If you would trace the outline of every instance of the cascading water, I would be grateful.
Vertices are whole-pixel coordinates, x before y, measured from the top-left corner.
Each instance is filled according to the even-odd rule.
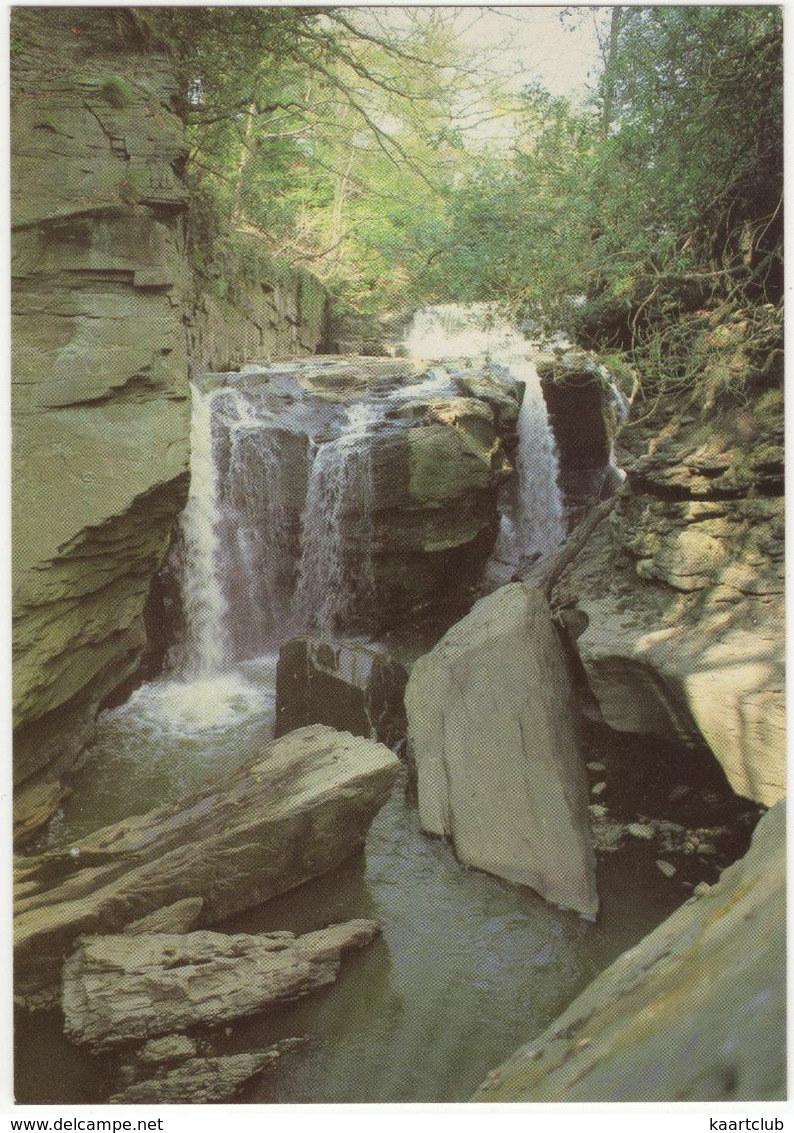
[[[510,359],[509,368],[514,377],[526,384],[518,419],[519,442],[516,456],[519,485],[517,527],[519,554],[525,558],[543,557],[553,551],[563,540],[566,533],[565,514],[562,496],[558,485],[559,459],[556,442],[551,430],[537,370],[534,362]]]
[[[529,344],[513,329],[493,325],[483,334],[464,309],[446,308],[444,334],[435,329],[432,311],[419,316],[411,338],[415,354],[459,359],[417,375],[348,406],[340,432],[340,409],[330,399],[307,406],[289,377],[288,364],[257,386],[257,374],[230,375],[214,392],[193,391],[191,488],[181,527],[183,608],[187,623],[184,647],[171,673],[140,687],[125,704],[102,715],[95,742],[49,845],[65,847],[87,830],[156,807],[260,754],[271,734],[275,657],[262,652],[299,627],[348,632],[374,608],[372,441],[382,431],[407,427],[401,400],[460,396],[455,376],[467,359],[498,374],[504,366],[527,386],[519,421],[520,508],[503,515],[501,542],[509,554],[545,552],[562,536],[562,510],[556,485],[556,457],[536,371],[527,359]],[[417,816],[398,790],[375,819],[364,855],[355,855],[344,866],[221,927],[222,931],[306,931],[351,917],[377,917],[384,925],[383,941],[359,957],[335,987],[275,1013],[236,1022],[233,1034],[212,1036],[230,1050],[263,1048],[288,1035],[308,1033],[313,1042],[283,1061],[276,1076],[250,1086],[245,1101],[456,1101],[469,1096],[483,1076],[532,1033],[540,1033],[558,1013],[560,1002],[656,921],[638,895],[638,875],[600,874],[603,905],[598,931],[519,888],[459,866],[443,844],[421,835]],[[45,1028],[27,1034],[37,1079],[30,1088],[41,1102],[42,1064],[53,1078],[52,1101],[87,1101],[61,1022]],[[307,451],[307,435],[317,438],[313,462]],[[97,1072],[98,1090],[105,1090],[105,1067]],[[454,956],[455,965],[438,964],[443,955]]]
[[[218,502],[218,473],[214,457],[212,432],[213,400],[217,391],[205,393],[193,385],[191,420],[191,477],[188,500],[181,519],[181,532],[183,544],[182,597],[186,632],[180,669],[186,679],[206,677],[220,672],[224,658],[223,626],[225,603],[216,567]]]
[[[297,510],[290,496],[294,435],[279,427],[271,412],[247,398],[239,390],[226,390],[219,404],[226,457],[217,522],[219,536],[215,567],[225,598],[225,640],[228,660],[238,661],[253,657],[277,646],[286,624],[294,573]]]
[[[302,551],[294,606],[305,628],[329,634],[365,623],[371,616],[375,593],[372,553],[373,532],[372,515],[373,480],[372,453],[369,432],[381,415],[377,404],[361,401],[350,406],[340,437],[319,446],[312,465],[302,525]]]
[[[457,359],[505,370],[525,386],[517,427],[519,438],[517,454],[518,489],[514,516],[507,509],[501,514],[498,542],[486,573],[493,582],[502,582],[509,578],[518,560],[541,557],[553,551],[566,535],[565,510],[558,482],[559,459],[536,367],[530,358],[534,345],[486,304],[463,305],[446,304],[427,308],[417,314],[405,342],[407,352],[416,357]]]

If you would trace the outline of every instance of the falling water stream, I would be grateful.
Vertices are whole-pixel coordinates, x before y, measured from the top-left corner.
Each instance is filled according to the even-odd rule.
[[[355,612],[363,616],[371,609],[375,596],[372,560],[372,517],[373,477],[370,429],[381,417],[380,406],[358,401],[348,408],[346,420],[339,437],[320,446],[313,459],[302,521],[302,544],[295,604],[301,622],[311,630],[333,635],[349,626]],[[351,548],[345,542],[347,525],[342,522],[345,510],[355,506],[358,520],[356,545]]]
[[[372,825],[365,856],[224,926],[235,930],[308,929],[356,916],[375,916],[383,922],[383,939],[346,963],[337,986],[276,1013],[241,1022],[218,1041],[226,1049],[249,1049],[288,1035],[306,1034],[309,1045],[281,1060],[276,1074],[248,1087],[245,1101],[464,1101],[491,1068],[544,1027],[585,982],[627,946],[636,941],[677,903],[643,872],[607,864],[599,877],[603,911],[596,926],[548,906],[528,890],[461,868],[445,844],[424,837],[401,784]],[[299,439],[287,420],[267,407],[253,385],[193,391],[191,488],[179,538],[186,631],[166,674],[140,687],[126,703],[102,714],[92,750],[49,837],[49,846],[67,845],[88,830],[171,799],[255,755],[272,733],[275,649],[297,629],[344,630],[351,606],[350,579],[356,578],[355,603],[371,600],[372,577],[366,554],[371,465],[368,437],[381,425],[386,398],[449,393],[449,370],[438,366],[412,385],[348,404],[345,415],[321,429],[307,458],[302,511],[289,506],[296,474]],[[555,448],[527,340],[502,324],[483,332],[459,307],[420,313],[407,340],[408,352],[429,359],[454,358],[505,369],[526,385],[520,423],[518,506],[502,520],[503,550],[532,556],[552,549],[565,534]],[[74,1102],[100,1100],[106,1087],[102,1065],[71,1054],[57,1019],[44,1015],[22,1021],[19,1042],[35,1046],[36,1058],[19,1058],[18,1100]],[[358,557],[342,540],[339,518],[355,496]],[[27,1065],[37,1068],[35,1082],[25,1079]]]

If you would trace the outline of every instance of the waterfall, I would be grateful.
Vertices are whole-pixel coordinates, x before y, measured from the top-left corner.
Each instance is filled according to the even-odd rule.
[[[375,591],[372,555],[373,528],[372,517],[373,478],[372,451],[367,434],[379,416],[379,408],[371,403],[359,402],[350,407],[340,436],[319,446],[312,465],[302,523],[302,549],[294,606],[305,629],[328,633],[359,628],[372,617]]]
[[[430,359],[451,358],[492,359],[496,361],[530,349],[531,345],[518,330],[513,327],[488,304],[478,303],[465,305],[451,303],[431,306],[417,312],[403,345],[409,356]]]
[[[212,425],[214,392],[205,393],[192,385],[191,432],[191,476],[188,500],[181,519],[181,531],[183,544],[182,595],[186,633],[182,665],[183,675],[189,679],[207,677],[220,671],[224,658],[224,635],[223,630],[225,603],[216,567],[218,543],[218,475],[213,449]]]
[[[500,532],[492,560],[500,563],[514,556],[532,559],[549,553],[562,542],[566,533],[565,510],[558,482],[559,461],[556,443],[551,428],[537,370],[530,358],[536,347],[487,304],[460,305],[446,304],[427,308],[417,313],[404,345],[410,355],[419,357],[457,359],[491,366],[492,372],[504,370],[525,386],[517,427],[519,438],[516,460],[518,485],[513,516],[504,510],[500,518]],[[487,568],[492,577],[504,580],[505,572],[502,566],[491,568]]]
[[[221,547],[216,563],[227,606],[226,619],[227,643],[231,659],[255,657],[278,640],[287,616],[290,593],[293,585],[296,532],[292,517],[300,512],[289,496],[297,465],[303,463],[303,455],[289,447],[296,435],[278,426],[271,412],[248,401],[239,391],[231,390],[221,403],[227,458],[221,493],[222,516],[220,521]]]
[[[520,556],[530,559],[547,555],[564,540],[566,532],[565,513],[562,496],[558,486],[559,460],[557,445],[551,430],[537,370],[534,362],[513,360],[509,368],[514,376],[526,384],[519,415],[518,426],[519,443],[516,456],[519,488],[519,502],[517,522],[517,536]]]

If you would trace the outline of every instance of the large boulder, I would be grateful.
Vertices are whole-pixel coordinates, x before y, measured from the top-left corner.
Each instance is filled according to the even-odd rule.
[[[698,893],[641,942],[613,963],[541,1034],[490,1075],[473,1100],[487,1102],[592,1102],[769,1101],[786,1097],[785,804],[780,803],[759,822],[749,854],[726,870],[715,887],[700,886]]]
[[[152,577],[164,557],[175,518],[186,498],[189,434],[187,363],[180,307],[186,283],[183,226],[188,191],[178,173],[187,154],[183,126],[172,110],[176,83],[166,56],[145,52],[133,17],[125,10],[17,9],[13,14],[11,163],[12,255],[13,560],[15,780],[20,797],[18,833],[29,836],[49,816],[58,799],[51,786],[76,757],[100,703],[138,667],[146,644],[143,615]]]
[[[270,621],[270,640],[283,639],[285,622],[296,630],[342,637],[364,635],[378,638],[413,627],[434,640],[471,606],[499,526],[496,496],[513,471],[507,454],[514,444],[521,387],[507,375],[460,373],[456,368],[398,359],[318,357],[308,360],[247,365],[241,373],[202,375],[202,387],[213,391],[214,433],[226,520],[221,539],[229,566],[224,586],[231,617],[245,640],[247,623],[264,642],[262,611],[282,611]],[[250,584],[252,562],[264,565],[257,577],[269,579],[270,594]],[[243,544],[245,561],[232,561]]]
[[[131,922],[187,898],[203,898],[197,925],[205,928],[238,911],[255,906],[335,867],[362,847],[372,819],[388,797],[400,769],[397,757],[382,745],[317,725],[299,730],[266,746],[261,756],[221,780],[209,783],[181,801],[106,827],[59,854],[16,861],[15,946],[17,996],[30,1005],[57,979],[63,956],[70,952],[78,935],[119,932]]]
[[[516,883],[529,886],[551,902],[593,916],[599,908],[588,820],[586,775],[577,731],[573,695],[562,649],[542,594],[518,582],[505,587],[477,603],[468,616],[454,626],[430,653],[420,658],[413,669],[406,694],[409,729],[409,752],[416,765],[420,820],[424,830],[450,839],[460,861]]]
[[[281,649],[277,668],[275,729],[278,736],[312,723],[321,723],[392,746],[405,736],[406,722],[403,699],[407,678],[406,670],[381,651],[354,643],[301,637],[286,642]]]
[[[212,1026],[275,1008],[333,983],[338,975],[343,952],[369,944],[381,930],[376,921],[354,920],[296,937],[289,932],[232,935],[203,931],[186,934],[151,934],[83,937],[63,968],[62,1000],[65,1033],[71,1041],[99,1049],[178,1032],[197,1025]]]
[[[735,793],[768,806],[783,797],[785,777],[782,395],[774,388],[741,406],[705,403],[697,390],[685,400],[661,399],[656,409],[621,434],[618,458],[629,477],[615,507],[572,561],[551,597],[567,624],[575,627],[571,637],[604,721],[614,730],[658,735],[692,747],[709,746]]]

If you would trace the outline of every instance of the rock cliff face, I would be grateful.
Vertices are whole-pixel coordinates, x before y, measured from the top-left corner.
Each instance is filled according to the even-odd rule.
[[[635,407],[635,418],[618,437],[618,460],[629,479],[610,515],[600,524],[555,588],[553,599],[567,625],[575,627],[571,636],[604,721],[617,731],[653,734],[690,746],[706,746],[715,754],[735,793],[769,806],[784,794],[783,427],[782,392],[768,381],[765,390],[751,389],[743,404],[704,395],[704,388],[662,397],[650,411]],[[742,328],[732,328],[735,342],[741,340]]]
[[[560,468],[559,483],[563,495],[570,524],[575,525],[594,500],[608,498],[622,483],[621,473],[612,463],[614,441],[625,412],[618,393],[609,383],[609,374],[594,356],[577,351],[570,351],[560,356],[541,356],[536,363],[553,433],[558,447]]]
[[[201,368],[210,360],[236,365],[252,354],[307,353],[318,348],[325,323],[326,294],[311,276],[267,269],[254,258],[245,280],[237,266],[235,302],[222,302],[189,279],[184,232],[187,192],[181,176],[187,153],[181,122],[172,111],[175,86],[168,59],[145,48],[130,13],[122,9],[15,9],[12,18],[12,209],[14,712],[15,833],[22,838],[39,828],[58,804],[58,778],[71,765],[90,732],[97,709],[139,666],[146,647],[145,610],[153,576],[161,564],[187,492],[189,445],[189,366]]]
[[[242,233],[235,233],[237,253],[224,256],[211,269],[214,279],[198,279],[186,318],[189,356],[193,370],[220,371],[233,369],[255,358],[280,359],[318,353],[325,349],[329,314],[329,296],[316,278],[302,269],[288,270],[263,253],[254,238]]]
[[[15,782],[40,785],[17,809],[22,826],[38,822],[35,804],[48,794],[41,786],[71,762],[101,701],[136,668],[146,642],[142,614],[151,578],[166,550],[172,523],[186,496],[188,455],[187,364],[180,306],[186,277],[181,224],[187,194],[178,174],[186,153],[180,125],[169,108],[174,89],[165,59],[140,53],[133,26],[120,10],[20,9],[13,12],[12,139],[12,238],[14,617]]]

